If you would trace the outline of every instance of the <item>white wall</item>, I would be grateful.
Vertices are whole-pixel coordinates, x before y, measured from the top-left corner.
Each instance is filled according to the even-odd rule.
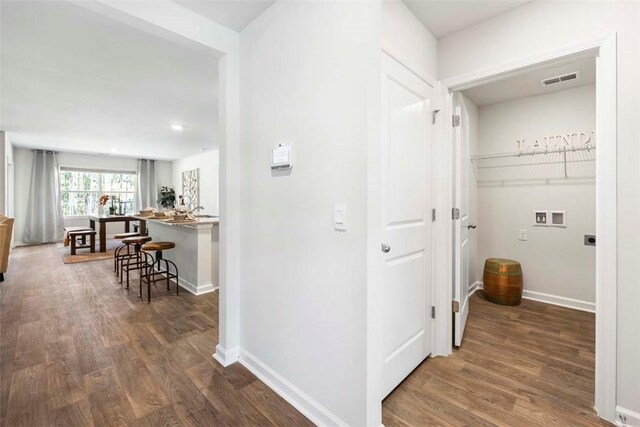
[[[522,265],[525,291],[541,293],[595,304],[595,247],[583,245],[584,234],[595,234],[595,155],[581,152],[567,155],[568,161],[585,160],[578,163],[569,163],[567,167],[568,178],[564,178],[563,164],[544,165],[539,163],[562,160],[561,154],[521,159],[512,158],[480,162],[477,166],[484,167],[492,165],[496,168],[478,170],[478,254],[481,261],[490,257],[502,257],[518,260]],[[589,134],[595,130],[595,86],[590,85],[573,89],[480,107],[479,114],[480,154],[515,151],[517,147],[516,141],[523,138],[530,141],[550,135],[565,135],[573,132]],[[567,228],[533,226],[535,209],[566,210]],[[527,241],[518,240],[518,230],[526,230]],[[481,278],[483,266],[481,262],[476,272]]]
[[[437,78],[437,40],[422,24],[401,0],[382,0],[382,46],[385,50],[389,51],[398,59],[422,77]]]
[[[176,203],[179,203],[178,196],[183,193],[182,184],[182,172],[199,168],[200,179],[199,183],[200,201],[200,205],[205,208],[197,214],[219,215],[219,150],[210,150],[197,155],[174,161],[172,165],[172,185],[176,193]]]
[[[536,1],[440,39],[438,60],[439,78],[459,76],[497,64],[503,63],[611,32],[617,32],[618,76],[618,249],[618,360],[617,397],[619,406],[640,413],[640,338],[637,327],[640,322],[640,287],[636,284],[640,273],[640,247],[637,243],[640,239],[640,152],[638,141],[640,130],[639,110],[640,50],[640,36],[639,31],[640,3],[635,1],[603,2],[550,2]]]
[[[367,92],[371,83],[379,94],[380,68],[380,5],[375,2],[277,2],[241,32],[242,140],[242,164],[241,319],[241,360],[258,360],[309,398],[303,404],[306,409],[315,407],[316,420],[333,424],[338,420],[354,426],[366,425],[367,351],[367,270],[366,266],[367,218],[367,114],[371,103],[379,109],[378,97]],[[289,141],[293,148],[293,168],[290,173],[271,173],[270,156],[272,146]],[[332,222],[335,203],[347,204],[348,230],[335,232]]]
[[[15,191],[15,244],[21,244],[24,231],[28,201],[33,158],[31,149],[18,147],[14,147]],[[91,155],[85,154],[60,152],[58,156],[59,167],[75,167],[89,169],[129,171],[135,172],[137,168],[137,160],[133,158]],[[171,162],[157,161],[157,181],[158,187],[165,185],[171,185],[172,174],[171,169]],[[65,226],[88,226],[88,218],[65,218]],[[111,235],[125,231],[122,223],[109,223],[107,227],[107,234]]]

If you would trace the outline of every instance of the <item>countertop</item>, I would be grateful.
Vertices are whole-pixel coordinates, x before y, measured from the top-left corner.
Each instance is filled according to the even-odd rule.
[[[167,226],[171,226],[189,228],[195,229],[202,228],[212,228],[219,224],[219,217],[196,217],[196,222],[184,223],[172,223],[167,221],[170,218],[164,219],[152,217],[147,217],[136,215],[132,216],[139,220],[147,221],[149,223],[157,223],[162,224]]]

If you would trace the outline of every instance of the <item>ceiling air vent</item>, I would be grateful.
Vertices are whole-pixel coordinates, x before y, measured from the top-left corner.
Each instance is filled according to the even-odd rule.
[[[544,86],[546,86],[559,83],[577,79],[580,77],[580,73],[581,72],[578,71],[574,72],[558,76],[556,76],[542,80],[541,83]]]

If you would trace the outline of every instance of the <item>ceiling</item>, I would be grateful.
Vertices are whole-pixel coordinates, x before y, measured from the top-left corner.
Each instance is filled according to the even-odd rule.
[[[177,3],[219,24],[227,27],[239,32],[243,30],[246,26],[276,1],[274,0],[173,0]]]
[[[526,97],[541,95],[574,88],[582,86],[596,84],[596,70],[595,57],[589,56],[566,61],[558,62],[534,69],[507,78],[462,91],[466,96],[478,106],[488,105]],[[569,73],[579,71],[581,76],[577,79],[546,86],[541,85],[541,80]]]
[[[7,131],[14,145],[68,151],[153,158],[170,160],[185,157],[216,146],[218,92],[217,87],[217,58],[201,50],[196,51],[142,31],[65,1],[2,1],[0,21],[1,41],[1,72],[0,129]],[[182,132],[173,131],[169,126],[175,123],[185,125]]]
[[[532,0],[494,0],[490,1],[486,0],[402,0],[407,6],[429,31],[437,38],[442,37],[515,8],[530,2]]]

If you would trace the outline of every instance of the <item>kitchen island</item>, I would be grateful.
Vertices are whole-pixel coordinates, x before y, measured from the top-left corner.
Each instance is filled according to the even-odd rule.
[[[165,241],[174,242],[176,246],[163,254],[166,259],[170,259],[177,265],[179,272],[179,285],[193,294],[198,295],[214,291],[219,287],[219,217],[198,217],[194,223],[173,223],[166,220],[151,217],[135,216],[140,222],[140,232],[147,230],[150,237],[156,242]]]

